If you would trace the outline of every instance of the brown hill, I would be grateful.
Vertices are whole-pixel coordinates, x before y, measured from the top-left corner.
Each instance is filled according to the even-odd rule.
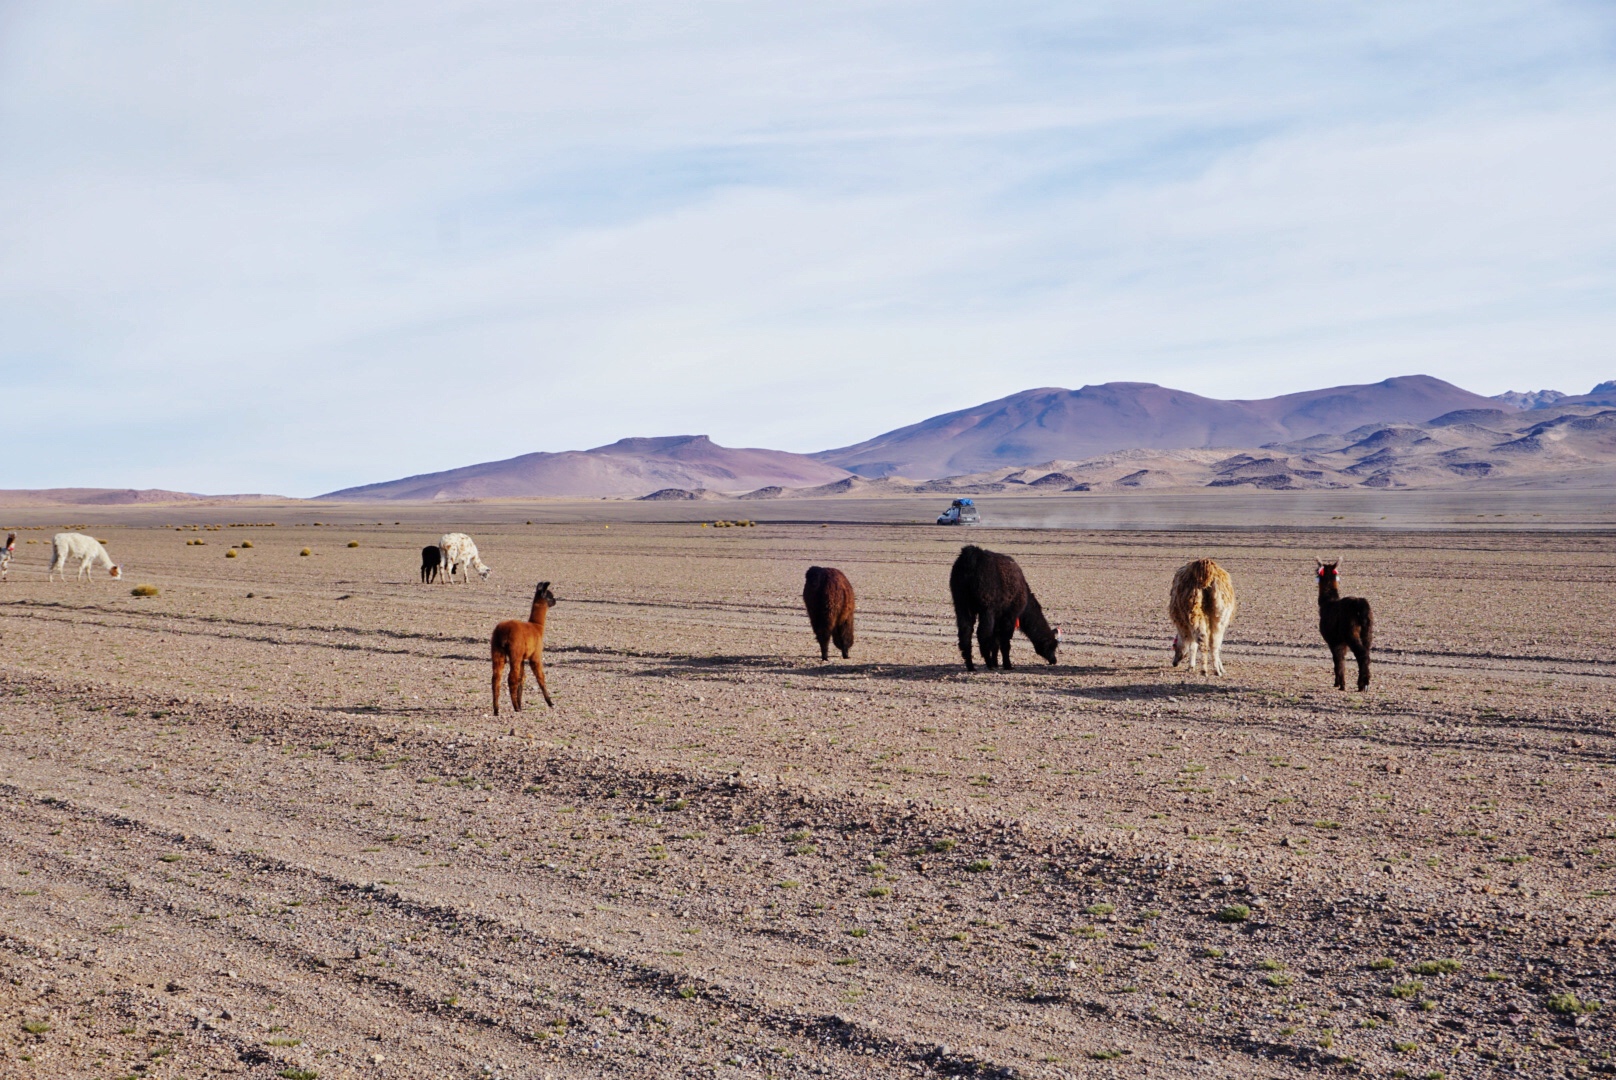
[[[532,454],[332,492],[317,498],[352,500],[428,500],[554,496],[604,496],[639,497],[666,488],[738,493],[768,486],[797,487],[831,483],[849,476],[845,470],[802,455],[764,449],[737,449],[718,446],[705,435],[626,439],[590,450]]]
[[[178,504],[281,500],[283,496],[265,495],[205,495],[157,489],[55,488],[51,489],[20,489],[0,490],[0,506],[14,507],[37,506],[108,506]]]
[[[903,475],[926,478],[974,473],[1001,467],[1053,460],[1082,460],[1124,449],[1181,449],[1255,446],[1345,432],[1367,424],[1420,423],[1457,410],[1499,410],[1501,403],[1428,376],[1405,376],[1373,384],[1334,387],[1259,400],[1219,400],[1147,383],[1110,383],[1073,390],[1050,388],[1031,390],[895,430],[861,443],[812,455],[816,460],[867,476]]]

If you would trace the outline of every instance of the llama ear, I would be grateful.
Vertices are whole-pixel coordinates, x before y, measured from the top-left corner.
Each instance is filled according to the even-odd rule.
[[[1321,569],[1323,568],[1325,564],[1323,560],[1316,557],[1315,560],[1318,568]]]
[[[1063,641],[1063,635],[1061,626],[1058,623],[1054,628],[1054,635],[1057,642]]]

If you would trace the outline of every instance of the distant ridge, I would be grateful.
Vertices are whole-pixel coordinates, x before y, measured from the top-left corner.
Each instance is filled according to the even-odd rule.
[[[35,506],[124,506],[129,505],[258,501],[279,501],[286,497],[261,494],[205,495],[157,489],[59,488],[45,489],[18,489],[0,490],[0,506],[12,507]]]
[[[834,482],[849,475],[843,470],[802,455],[766,449],[736,449],[719,446],[704,435],[627,439],[589,450],[532,454],[332,492],[317,498],[336,500],[432,500],[558,496],[638,498],[664,491],[740,493],[767,486],[796,487]],[[661,499],[705,496],[662,494]]]
[[[1427,375],[1390,378],[1379,383],[1333,387],[1256,400],[1219,400],[1149,383],[1115,382],[1073,390],[1049,388],[1031,390],[903,427],[858,444],[813,454],[814,459],[869,477],[899,475],[929,479],[1058,459],[1079,460],[1126,449],[1186,449],[1251,446],[1345,432],[1370,423],[1416,423],[1459,410],[1510,407]]]

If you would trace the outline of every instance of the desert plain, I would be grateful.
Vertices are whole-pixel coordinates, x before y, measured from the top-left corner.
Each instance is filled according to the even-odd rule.
[[[1616,668],[1611,631],[1616,529],[1563,508],[1535,522],[1526,493],[1502,513],[1353,521],[1323,509],[1268,527],[1260,510],[1197,526],[1085,528],[1081,502],[1059,528],[940,529],[902,508],[747,509],[781,518],[742,528],[652,518],[668,507],[306,506],[29,510],[0,617],[0,1077],[1001,1077],[1574,1076],[1616,1073]],[[1018,639],[1015,671],[965,673],[956,648],[947,568],[965,541],[1014,554],[1066,641],[1053,667]],[[1174,568],[1204,554],[1230,570],[1240,599],[1219,680],[1170,666],[1166,590]],[[1335,692],[1316,624],[1313,556],[1344,557],[1344,592],[1371,598],[1378,620],[1373,683],[1367,694]],[[524,712],[491,714],[487,638],[497,620],[523,616],[537,580],[554,583],[545,657],[554,710],[529,686]],[[840,566],[859,592],[853,657],[820,663],[800,602],[808,565]],[[76,521],[107,542],[125,578],[46,584],[49,535]],[[451,527],[474,535],[493,577],[451,586],[418,583],[419,549]]]

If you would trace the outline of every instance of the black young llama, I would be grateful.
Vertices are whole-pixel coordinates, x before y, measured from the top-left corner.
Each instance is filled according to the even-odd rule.
[[[1059,627],[1051,627],[1015,559],[971,545],[963,547],[951,570],[950,585],[957,622],[960,650],[968,671],[974,671],[971,639],[974,626],[985,665],[991,670],[997,668],[1002,658],[1004,669],[1011,670],[1010,647],[1015,630],[1020,629],[1034,645],[1035,651],[1049,663],[1055,665],[1061,637]]]
[[[421,583],[430,583],[439,577],[441,570],[441,548],[436,544],[427,546],[422,549],[421,578]]]
[[[1369,601],[1359,597],[1341,597],[1339,593],[1339,560],[1328,562],[1316,559],[1317,565],[1319,618],[1320,631],[1332,653],[1334,668],[1334,685],[1336,689],[1345,690],[1344,654],[1350,649],[1356,659],[1358,671],[1357,688],[1361,693],[1370,683],[1370,651],[1373,633],[1373,618]]]

